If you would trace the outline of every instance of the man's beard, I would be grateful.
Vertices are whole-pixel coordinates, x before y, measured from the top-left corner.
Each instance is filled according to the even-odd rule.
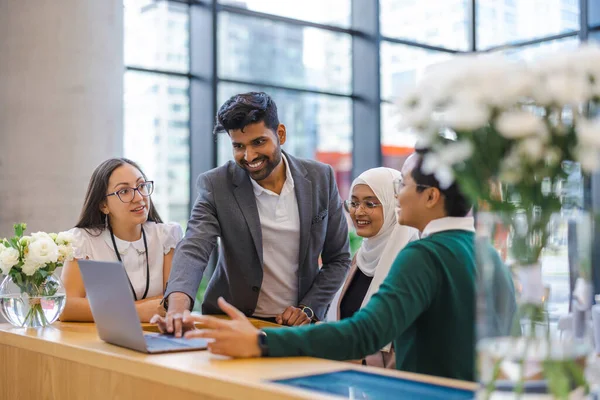
[[[244,162],[244,167],[248,172],[253,180],[260,181],[266,179],[280,163],[282,160],[282,154],[281,149],[279,146],[273,154],[272,154],[271,158],[267,157],[261,157],[251,162],[253,163],[264,160],[264,165],[262,169],[254,172],[248,171],[247,166],[248,163]]]

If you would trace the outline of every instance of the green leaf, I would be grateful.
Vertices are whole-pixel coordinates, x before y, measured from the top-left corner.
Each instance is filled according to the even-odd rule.
[[[19,250],[19,246],[18,239],[14,237],[9,239],[9,243],[14,249]]]
[[[21,238],[23,235],[24,230],[26,229],[26,225],[22,223],[18,224],[16,224],[14,225],[14,229],[15,235],[19,238]]]

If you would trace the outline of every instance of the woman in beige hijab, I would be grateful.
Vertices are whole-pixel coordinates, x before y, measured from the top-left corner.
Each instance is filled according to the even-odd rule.
[[[351,269],[344,284],[332,302],[327,318],[331,321],[350,317],[366,304],[379,287],[387,275],[393,262],[400,251],[407,243],[419,238],[417,229],[398,225],[395,213],[396,204],[394,194],[393,181],[401,176],[400,171],[382,167],[367,170],[354,180],[350,189],[351,199],[345,201],[345,207],[351,218],[358,235],[364,238],[360,248],[353,259]],[[395,353],[390,343],[380,351],[364,359],[362,364],[390,368],[394,368]]]

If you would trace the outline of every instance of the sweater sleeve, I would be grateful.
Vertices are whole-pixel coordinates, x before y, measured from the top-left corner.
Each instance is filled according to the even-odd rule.
[[[278,328],[266,329],[270,357],[298,356],[310,356],[338,360],[358,359],[374,353],[402,334],[430,304],[438,287],[439,277],[430,253],[417,241],[410,244],[398,254],[388,275],[377,292],[366,306],[349,318],[337,322],[282,329]]]

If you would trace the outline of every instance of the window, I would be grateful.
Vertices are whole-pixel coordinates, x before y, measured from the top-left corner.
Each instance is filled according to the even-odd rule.
[[[304,0],[300,2],[295,0],[218,0],[223,4],[248,9],[253,11],[312,22],[343,27],[349,27],[350,23],[350,1],[346,0]]]
[[[577,5],[569,7],[569,1],[559,0],[531,0],[514,2],[514,6],[492,0],[478,0],[476,9],[477,15],[477,40],[478,50],[482,50],[490,47],[502,45],[513,42],[524,41],[577,30],[579,29],[579,10]],[[497,11],[506,17],[501,20],[497,19],[494,15]]]
[[[469,46],[468,33],[468,20],[469,0],[421,0],[417,1],[411,0],[380,0],[380,18],[381,32],[383,36],[398,38],[419,42],[425,44],[460,50],[467,50]],[[455,29],[457,25],[463,26],[460,30]]]
[[[508,57],[518,60],[526,60],[530,61],[556,51],[567,50],[576,48],[579,44],[578,38],[566,38],[557,40],[542,42],[534,45],[512,48],[501,50],[500,53]]]
[[[189,31],[186,27],[189,19],[188,6],[176,3],[171,3],[167,1],[143,0],[124,0],[124,25],[125,29],[124,48],[124,59],[126,65],[150,69],[157,69],[184,72],[189,71],[189,48],[184,43],[189,40]],[[174,38],[169,42],[165,39],[169,34]]]
[[[219,59],[218,70],[220,78],[251,81],[300,88],[305,88],[338,92],[345,94],[351,94],[351,78],[350,53],[351,39],[349,35],[320,30],[315,28],[302,27],[224,12],[219,15],[218,23],[219,27]]]
[[[451,53],[440,52],[427,50],[412,46],[397,44],[386,42],[382,42],[381,47],[381,63],[380,67],[381,81],[381,95],[383,99],[392,100],[396,97],[401,96],[407,88],[413,87],[418,80],[425,74],[430,67],[445,61],[452,57]]]
[[[153,202],[164,221],[174,221],[185,225],[189,216],[188,212],[182,213],[181,209],[189,209],[189,130],[188,126],[189,112],[189,100],[186,96],[172,95],[169,88],[177,88],[186,93],[189,85],[188,79],[160,74],[133,71],[129,71],[125,74],[124,152],[125,156],[137,162],[149,178],[155,181],[156,190],[152,197]],[[167,104],[177,104],[181,109],[175,116]],[[158,85],[159,91],[151,92],[147,89]],[[178,187],[177,193],[166,189],[169,187]],[[168,124],[159,124],[161,120],[168,121]],[[179,154],[175,159],[171,154]]]

